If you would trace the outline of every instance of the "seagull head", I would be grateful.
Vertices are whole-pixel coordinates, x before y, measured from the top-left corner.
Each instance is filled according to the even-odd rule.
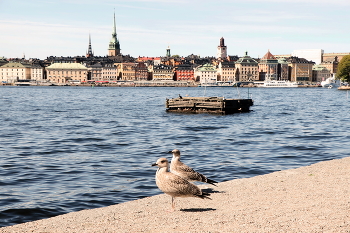
[[[156,163],[152,164],[152,166],[158,166],[160,168],[164,167],[168,167],[169,162],[168,161],[166,158],[159,158]]]
[[[173,155],[173,159],[177,157],[180,158],[180,151],[178,149],[174,149],[174,150],[168,152],[168,153],[172,153]]]

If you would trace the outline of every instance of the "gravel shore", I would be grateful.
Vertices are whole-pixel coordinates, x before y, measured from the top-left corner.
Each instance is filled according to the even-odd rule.
[[[51,218],[0,228],[0,233],[19,232],[146,232],[261,232],[350,232],[350,157],[346,158],[323,162],[295,169],[276,172],[251,178],[240,179],[219,183],[217,187],[209,185],[203,185],[199,187],[210,192],[212,200],[205,200],[194,198],[177,198],[176,203],[176,212],[169,212],[171,205],[171,197],[163,194],[102,208],[87,210],[65,214]]]

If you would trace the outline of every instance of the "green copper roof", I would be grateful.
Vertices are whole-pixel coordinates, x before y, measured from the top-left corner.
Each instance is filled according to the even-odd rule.
[[[215,67],[211,64],[207,63],[208,64],[205,64],[202,66],[198,68],[198,70],[203,72],[206,71],[216,71]]]
[[[5,68],[31,68],[31,66],[32,65],[23,63],[15,62],[11,62],[7,63],[0,67]]]

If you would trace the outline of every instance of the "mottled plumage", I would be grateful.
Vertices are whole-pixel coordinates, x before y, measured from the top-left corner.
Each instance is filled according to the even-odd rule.
[[[172,197],[172,209],[175,210],[175,197],[196,197],[204,199],[211,199],[208,196],[211,194],[204,193],[195,185],[180,177],[168,171],[169,161],[165,158],[159,158],[155,164],[152,164],[152,166],[157,166],[159,167],[156,173],[156,183],[159,189]]]
[[[190,182],[198,181],[199,182],[207,183],[211,184],[215,186],[216,181],[209,179],[201,173],[197,172],[187,165],[180,161],[180,151],[176,149],[168,152],[173,154],[173,155],[170,167],[171,172],[189,181]]]

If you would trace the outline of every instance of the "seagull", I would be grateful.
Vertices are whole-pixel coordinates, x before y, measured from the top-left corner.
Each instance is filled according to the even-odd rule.
[[[195,197],[203,199],[209,199],[210,194],[202,192],[200,188],[184,179],[179,176],[172,173],[168,171],[169,163],[166,158],[159,158],[156,163],[152,164],[152,166],[158,166],[158,169],[156,173],[156,183],[159,189],[172,197],[172,211],[176,210],[175,209],[175,197]]]
[[[218,186],[214,184],[219,182],[217,182],[208,178],[202,174],[198,172],[197,172],[185,164],[180,161],[180,152],[177,148],[173,150],[168,152],[168,153],[172,153],[173,155],[170,167],[171,172],[189,181],[189,182],[193,182],[197,181],[210,184],[216,186]]]

